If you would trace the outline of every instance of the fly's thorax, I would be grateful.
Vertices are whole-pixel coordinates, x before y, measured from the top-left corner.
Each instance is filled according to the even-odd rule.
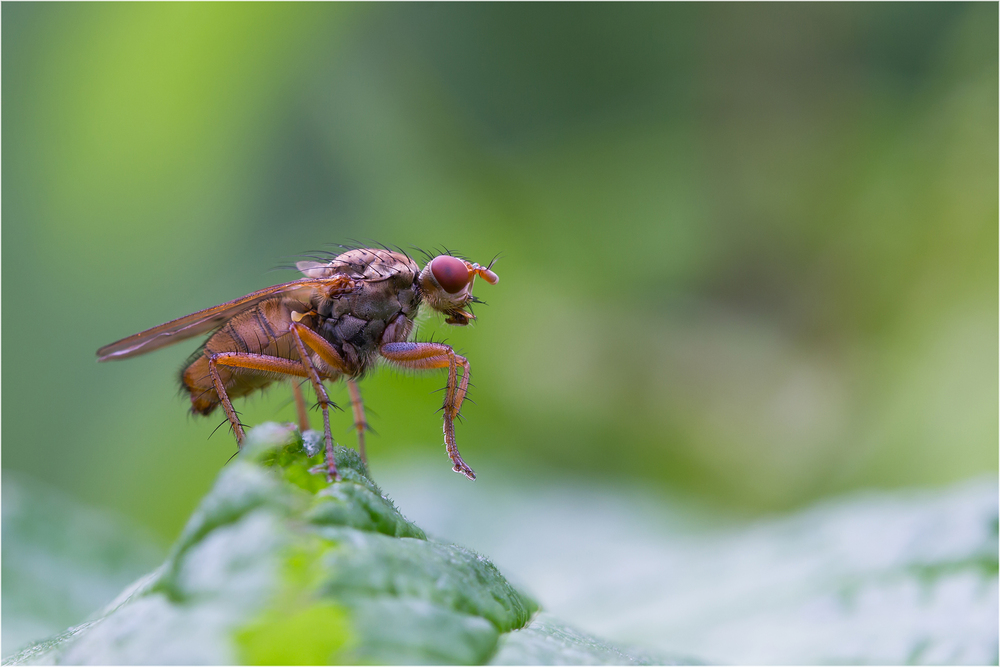
[[[419,295],[415,285],[419,271],[418,265],[410,258],[404,254],[383,249],[353,249],[339,255],[327,263],[308,261],[298,262],[297,267],[309,278],[329,278],[335,275],[347,275],[354,283],[354,289],[350,294],[337,296],[329,299],[318,296],[314,306],[320,316],[335,319],[347,314],[367,321],[382,320],[387,323],[400,311],[408,315],[419,305]]]
[[[412,287],[396,292],[388,281],[362,284],[355,293],[332,302],[327,314],[320,313],[321,322],[317,330],[332,344],[339,349],[345,343],[357,348],[359,357],[363,357],[369,352],[375,353],[382,342],[398,342],[408,335],[419,307],[419,294]],[[388,340],[383,336],[388,331]]]
[[[403,253],[380,249],[353,249],[339,255],[329,262],[303,261],[297,263],[297,267],[307,276],[313,278],[325,278],[337,274],[345,275],[356,281],[373,281],[392,280],[401,286],[414,283],[420,268],[413,260]]]
[[[313,305],[321,317],[335,319],[348,316],[369,322],[380,320],[387,325],[398,313],[410,318],[415,317],[420,303],[420,295],[414,284],[415,274],[396,274],[389,278],[380,280],[358,281],[352,293],[332,299],[323,299]]]
[[[377,267],[373,265],[364,270],[372,277],[362,280],[357,278],[355,289],[349,294],[315,304],[319,319],[316,330],[337,349],[353,374],[362,374],[374,360],[382,343],[395,342],[409,334],[420,304],[420,295],[415,283],[417,274],[416,267],[409,258],[400,255],[397,262],[385,261]]]
[[[401,313],[389,323],[382,335],[381,344],[397,342],[405,342],[408,338],[414,326],[414,317],[417,311],[413,311],[413,315],[408,316]]]

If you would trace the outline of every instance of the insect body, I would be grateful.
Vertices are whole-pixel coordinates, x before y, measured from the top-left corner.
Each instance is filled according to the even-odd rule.
[[[305,278],[265,289],[155,327],[98,349],[98,361],[131,358],[204,333],[214,332],[182,371],[181,382],[189,393],[194,413],[209,415],[221,404],[240,445],[245,435],[231,401],[288,376],[306,378],[314,387],[323,415],[328,479],[337,479],[329,417],[330,401],[322,381],[347,380],[362,454],[365,423],[363,407],[356,382],[379,358],[408,369],[449,369],[443,409],[445,445],[455,471],[475,480],[475,472],[463,461],[455,442],[454,420],[459,414],[469,383],[469,362],[446,344],[408,341],[418,309],[424,303],[447,316],[446,323],[465,326],[475,317],[465,308],[474,301],[472,288],[476,275],[495,285],[499,277],[490,269],[450,255],[438,255],[422,269],[406,254],[383,249],[351,249],[326,262],[302,261],[296,265]]]

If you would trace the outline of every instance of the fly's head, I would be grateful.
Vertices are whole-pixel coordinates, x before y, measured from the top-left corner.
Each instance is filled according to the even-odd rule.
[[[424,301],[432,308],[447,315],[445,323],[464,326],[476,317],[469,311],[465,310],[466,306],[476,301],[471,292],[476,275],[492,285],[498,284],[499,277],[491,269],[493,261],[487,268],[450,255],[439,255],[426,264],[420,273],[418,279]]]

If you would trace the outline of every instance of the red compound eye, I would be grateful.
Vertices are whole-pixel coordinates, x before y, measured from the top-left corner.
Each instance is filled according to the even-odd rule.
[[[451,256],[441,255],[433,259],[430,266],[432,274],[439,285],[447,292],[455,295],[468,285],[470,278],[469,270],[463,261]]]

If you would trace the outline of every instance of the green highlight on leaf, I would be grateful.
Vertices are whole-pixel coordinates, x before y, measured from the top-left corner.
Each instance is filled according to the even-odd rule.
[[[284,610],[270,609],[249,625],[235,633],[234,637],[237,645],[241,663],[251,665],[321,665],[337,662],[336,656],[351,639],[348,611],[338,605],[330,602],[319,602],[291,613]]]

